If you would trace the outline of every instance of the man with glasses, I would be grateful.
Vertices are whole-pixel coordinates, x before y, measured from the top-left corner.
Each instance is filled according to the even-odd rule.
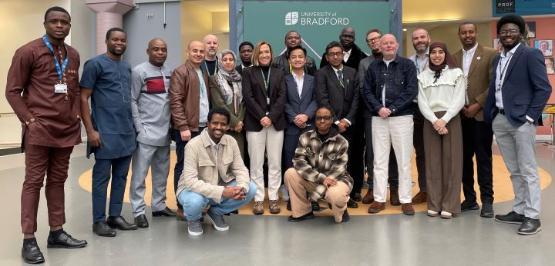
[[[361,60],[368,56],[356,45],[355,40],[355,36],[356,36],[354,28],[350,27],[345,27],[341,32],[339,38],[340,43],[343,48],[342,63],[347,66],[356,69],[358,69]],[[327,59],[324,53],[320,64],[320,68],[321,68],[329,64],[328,57]]]
[[[278,56],[272,60],[272,65],[277,68],[282,70],[286,74],[292,73],[292,67],[289,62],[288,54],[290,53],[292,48],[298,47],[302,47],[302,38],[299,32],[295,31],[296,30],[292,30],[287,32],[284,39],[284,43],[286,47],[286,50]],[[313,76],[317,71],[315,62],[313,58],[307,55],[306,56],[306,62],[304,66],[304,72],[308,74]]]

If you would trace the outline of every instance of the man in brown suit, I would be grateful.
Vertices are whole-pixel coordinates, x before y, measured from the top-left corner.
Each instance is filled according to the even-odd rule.
[[[478,180],[482,205],[480,216],[487,218],[492,218],[494,214],[492,206],[493,200],[492,175],[492,152],[491,148],[493,135],[491,125],[484,121],[482,110],[487,97],[492,62],[496,54],[495,50],[478,44],[476,40],[477,28],[475,24],[470,22],[460,24],[458,33],[463,48],[457,52],[453,56],[457,66],[461,68],[467,78],[467,89],[465,106],[461,113],[462,118],[463,140],[463,190],[465,199],[461,205],[461,211],[475,210],[479,209],[476,199],[476,194],[474,190],[474,180],[473,157],[476,156]]]

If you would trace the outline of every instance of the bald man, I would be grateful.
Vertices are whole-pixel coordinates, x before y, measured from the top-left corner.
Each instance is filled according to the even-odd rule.
[[[217,64],[217,55],[219,46],[218,37],[212,34],[208,34],[203,38],[203,42],[205,45],[206,51],[204,61],[201,66],[202,70],[210,76],[212,76],[217,73],[218,69]]]
[[[171,75],[169,97],[170,95],[170,106],[172,121],[172,138],[176,144],[176,149],[177,161],[174,168],[174,190],[177,189],[179,179],[183,171],[184,157],[184,150],[185,146],[190,139],[200,134],[207,125],[209,106],[209,90],[207,89],[208,79],[207,73],[201,70],[201,65],[204,61],[206,52],[206,45],[200,41],[192,41],[188,44],[187,51],[187,59],[185,63],[175,69]],[[177,200],[178,206],[177,215],[179,219],[184,219],[183,209]]]
[[[152,175],[152,201],[151,208],[153,217],[162,216],[175,216],[175,213],[166,206],[166,188],[169,171],[170,137],[169,84],[172,71],[164,65],[167,57],[167,46],[164,40],[156,38],[150,41],[146,50],[149,60],[134,67],[131,79],[131,101],[133,121],[137,135],[137,148],[134,153],[132,161],[132,174],[129,194],[135,221],[138,227],[145,228],[149,226],[145,213],[146,206],[144,200],[145,188],[145,179],[150,166]]]

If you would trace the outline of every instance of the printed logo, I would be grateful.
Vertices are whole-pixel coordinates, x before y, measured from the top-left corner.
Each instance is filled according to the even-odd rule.
[[[298,12],[288,12],[285,16],[285,25],[289,26],[294,25],[298,24],[299,14]]]

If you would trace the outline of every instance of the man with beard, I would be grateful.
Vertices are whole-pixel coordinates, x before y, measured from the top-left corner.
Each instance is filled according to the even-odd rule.
[[[368,190],[366,194],[362,199],[362,203],[369,204],[374,201],[373,192],[373,159],[374,161],[372,146],[372,119],[371,108],[366,103],[366,101],[360,101],[365,104],[361,104],[363,110],[365,133],[366,148],[365,152],[366,156],[365,161],[366,162]],[[383,58],[380,49],[380,41],[382,34],[379,29],[370,29],[366,35],[366,42],[372,53],[371,55],[361,60],[358,70],[359,86],[362,92],[367,71],[370,64],[375,60]],[[397,165],[394,151],[391,149],[389,160],[388,180],[390,188],[390,199],[391,205],[396,206],[400,205],[398,194],[398,176]]]
[[[506,223],[519,224],[518,234],[527,235],[535,234],[541,230],[540,215],[540,209],[541,191],[535,154],[536,125],[541,121],[542,112],[551,93],[552,89],[547,76],[543,54],[537,49],[528,47],[522,42],[526,32],[524,19],[517,15],[506,15],[497,22],[497,31],[504,51],[494,59],[493,65],[494,71],[492,76],[495,80],[490,82],[487,101],[484,110],[485,121],[491,122],[498,146],[506,166],[510,172],[515,196],[513,208],[507,215],[495,215],[495,221]]]
[[[492,218],[494,214],[492,205],[494,197],[492,174],[492,147],[493,133],[490,124],[484,121],[482,109],[485,104],[487,96],[487,90],[490,81],[491,67],[494,58],[497,53],[494,49],[483,46],[476,41],[477,33],[476,24],[469,22],[460,23],[458,34],[463,48],[454,54],[455,65],[461,68],[467,79],[466,102],[461,114],[463,142],[463,174],[462,179],[464,196],[464,200],[461,205],[461,211],[476,210],[480,207],[476,201],[476,194],[474,190],[474,166],[473,157],[476,156],[477,178],[480,190],[480,197],[482,204],[481,217]]]
[[[284,43],[287,49],[281,54],[273,59],[273,66],[284,71],[285,74],[288,74],[292,72],[292,67],[289,63],[288,59],[288,55],[292,48],[302,46],[302,38],[300,34],[294,30],[290,30],[292,31],[287,32],[284,39]],[[313,76],[317,71],[316,66],[314,59],[307,55],[306,58],[306,62],[304,68],[304,72],[308,74]]]
[[[201,66],[202,70],[208,74],[208,76],[213,76],[218,70],[217,64],[218,60],[217,56],[218,50],[219,45],[217,36],[211,34],[207,34],[203,39],[203,43],[205,44],[206,50],[204,61]]]
[[[133,69],[131,86],[132,108],[133,119],[137,136],[137,147],[132,160],[132,174],[129,195],[137,227],[145,228],[149,226],[145,213],[146,206],[144,201],[145,185],[145,179],[149,169],[151,167],[152,179],[152,216],[175,216],[175,213],[166,206],[166,188],[169,171],[170,139],[170,112],[168,95],[171,71],[164,64],[167,57],[167,46],[164,40],[156,38],[149,41],[147,51],[148,61],[138,65]]]
[[[416,154],[416,163],[418,175],[418,181],[419,191],[411,201],[415,204],[423,203],[427,201],[426,184],[426,175],[425,162],[424,147],[423,132],[424,118],[415,99],[413,103],[414,116],[413,114],[414,126],[413,143]],[[408,58],[413,61],[416,67],[417,75],[422,72],[428,67],[429,58],[429,46],[431,42],[431,39],[428,31],[422,28],[417,28],[412,34],[412,41],[416,53]]]
[[[88,144],[87,156],[94,152],[95,158],[95,163],[93,167],[92,182],[93,232],[100,236],[111,237],[117,236],[114,227],[123,230],[137,230],[137,225],[128,223],[121,215],[122,206],[127,177],[132,155],[136,147],[136,138],[131,109],[131,88],[130,84],[131,66],[121,58],[126,49],[127,34],[120,28],[110,28],[106,34],[106,40],[107,52],[92,58],[85,63],[81,83],[81,113],[87,134]],[[109,215],[106,220],[106,211],[107,188],[111,177],[111,188],[109,210]],[[91,109],[87,102],[91,98]]]
[[[44,257],[37,243],[35,236],[37,229],[37,214],[42,186],[46,175],[45,197],[47,201],[48,217],[50,228],[47,243],[47,248],[81,248],[87,245],[87,241],[75,239],[62,229],[65,219],[64,185],[68,175],[69,159],[75,145],[80,143],[80,123],[78,71],[80,62],[79,54],[74,48],[64,43],[71,27],[71,17],[65,9],[55,6],[46,10],[43,23],[46,34],[41,38],[36,39],[19,48],[15,53],[8,73],[5,94],[7,100],[22,123],[23,137],[21,146],[25,153],[25,177],[21,194],[21,225],[23,236],[22,258],[27,263],[44,263]]]
[[[241,74],[243,69],[252,66],[252,55],[254,47],[252,43],[248,41],[243,41],[239,46],[239,54],[240,56],[241,64],[236,66],[236,70]]]
[[[341,32],[339,38],[340,43],[343,48],[343,52],[342,63],[346,66],[356,69],[358,69],[361,60],[367,56],[355,43],[355,37],[356,35],[354,29],[351,27],[345,27]],[[322,60],[320,64],[320,69],[324,66],[329,64],[327,57],[326,59],[326,54],[322,55]]]

